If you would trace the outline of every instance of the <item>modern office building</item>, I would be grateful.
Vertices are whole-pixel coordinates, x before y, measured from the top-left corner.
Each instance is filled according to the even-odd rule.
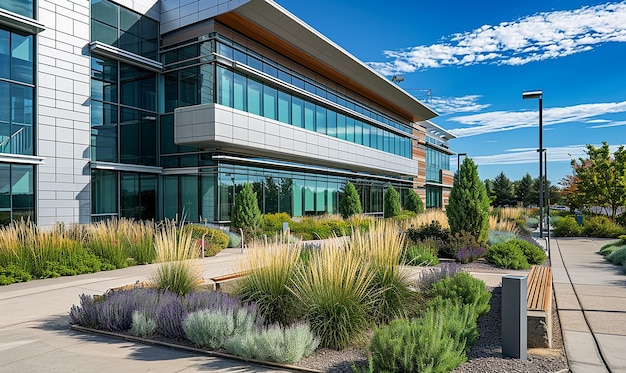
[[[348,179],[358,187],[365,213],[382,213],[384,189],[391,184],[404,196],[411,187],[419,191],[429,207],[444,207],[451,184],[448,141],[455,136],[429,121],[436,116],[435,112],[271,0],[0,0],[0,224],[26,216],[46,227],[59,221],[84,223],[112,217],[159,219],[185,215],[188,220],[228,223],[234,198],[246,181],[254,185],[262,212],[286,212],[294,216],[336,213],[340,189]]]

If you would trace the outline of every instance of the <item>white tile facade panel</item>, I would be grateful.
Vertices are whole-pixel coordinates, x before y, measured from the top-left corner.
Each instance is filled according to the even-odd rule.
[[[38,5],[39,20],[47,29],[37,36],[37,154],[46,157],[45,164],[37,167],[37,210],[38,224],[45,227],[52,227],[56,222],[75,223],[88,223],[90,219],[90,210],[83,207],[90,205],[90,176],[84,175],[85,169],[89,169],[89,150],[90,135],[89,108],[90,60],[85,48],[89,42],[89,2],[85,0],[39,0]]]
[[[399,175],[412,176],[417,175],[418,161],[391,154],[310,131],[216,104],[206,104],[175,109],[174,141],[180,145],[197,145],[209,147],[218,143],[224,148],[236,148],[251,155],[263,156],[264,155],[286,160],[305,162],[314,165],[326,165],[351,170],[357,170]]]
[[[160,17],[161,25],[160,29],[161,35],[169,32],[215,16],[232,10],[248,2],[250,0],[160,0]],[[129,2],[132,0],[117,0],[120,1]]]

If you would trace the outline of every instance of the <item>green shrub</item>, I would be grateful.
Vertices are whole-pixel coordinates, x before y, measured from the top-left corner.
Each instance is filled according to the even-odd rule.
[[[23,282],[30,281],[32,277],[29,273],[19,266],[10,262],[7,266],[0,266],[0,285],[6,285],[19,282]]]
[[[396,216],[392,218],[397,221],[408,220],[415,218],[417,215],[417,214],[411,211],[405,210],[401,210],[399,214],[399,215]]]
[[[556,215],[550,215],[550,219],[549,220],[550,224],[552,227],[556,227],[559,223],[562,218],[562,216]]]
[[[286,222],[291,225],[292,221],[290,215],[284,212],[280,213],[276,213],[266,214],[262,215],[262,228],[263,232],[269,236],[273,236],[278,233],[282,232],[283,227],[283,223]]]
[[[489,262],[494,264],[502,268],[513,269],[518,270],[530,268],[530,265],[522,249],[516,244],[510,244],[510,240],[509,242],[504,242],[496,245],[490,246],[485,254],[485,259]]]
[[[499,243],[508,241],[512,239],[516,238],[516,236],[513,232],[507,231],[502,231],[490,230],[489,234],[488,243],[490,245],[495,245]]]
[[[340,195],[339,208],[339,212],[345,220],[353,215],[362,213],[362,208],[358,192],[353,184],[348,180],[345,185],[344,190]]]
[[[183,227],[182,232],[191,232],[192,239],[200,245],[201,250],[204,243],[204,256],[207,257],[214,256],[228,246],[229,240],[227,233],[217,228],[208,227],[196,224],[190,224]]]
[[[527,241],[520,239],[515,239],[507,242],[510,244],[518,245],[526,257],[527,261],[530,265],[539,265],[543,263],[547,257],[547,256],[543,249]]]
[[[567,216],[560,219],[556,225],[553,231],[554,235],[558,237],[576,237],[582,235],[582,229],[576,221],[574,217],[570,216]]]
[[[230,231],[225,231],[228,237],[228,243],[227,247],[231,248],[240,247],[241,247],[241,236],[237,233]]]
[[[476,330],[476,315],[471,306],[461,305],[453,302],[441,301],[442,306],[437,308],[433,307],[424,312],[419,318],[412,321],[402,320],[394,320],[387,326],[376,330],[370,348],[372,355],[373,371],[378,372],[448,372],[454,369],[467,360],[466,352],[473,343],[478,334]]]
[[[434,266],[439,264],[439,259],[437,255],[438,249],[427,244],[418,244],[407,247],[405,257],[405,264],[417,266]]]
[[[244,233],[244,238],[247,242],[256,237],[260,233],[262,221],[260,210],[258,204],[258,200],[251,183],[244,183],[243,188],[236,196],[231,217],[231,228],[236,231],[242,229]]]
[[[405,200],[404,209],[419,214],[424,212],[424,206],[423,202],[421,198],[414,189],[410,189],[407,196]]]
[[[199,347],[209,347],[215,349],[219,349],[223,347],[228,339],[235,335],[248,333],[256,329],[255,318],[255,313],[245,308],[241,308],[236,311],[219,309],[215,310],[202,310],[190,313],[183,322],[183,329],[187,338],[192,342]]]
[[[471,305],[478,315],[482,315],[490,310],[489,301],[492,295],[487,290],[483,281],[475,278],[465,272],[460,272],[453,276],[445,278],[433,284],[429,292],[429,298],[435,298],[440,297],[444,299],[448,299],[460,302],[465,305]]]
[[[609,261],[614,264],[621,265],[626,259],[626,246],[623,246],[618,248],[609,254],[604,258],[608,261]]]
[[[532,217],[527,217],[525,221],[525,225],[527,228],[531,228],[534,229],[538,227],[539,223],[539,219]]]
[[[456,254],[461,250],[470,247],[481,247],[476,238],[472,233],[465,231],[460,231],[451,236],[448,241],[441,246],[439,251],[439,255],[443,257],[452,258],[458,259]]]
[[[590,237],[595,237],[616,238],[621,235],[625,233],[625,229],[623,227],[604,216],[596,216],[583,220],[583,232],[585,236]]]
[[[225,343],[225,349],[231,353],[249,359],[255,359],[263,361],[272,361],[280,363],[294,363],[313,353],[319,344],[319,340],[313,334],[307,324],[298,323],[288,327],[284,328],[277,325],[273,325],[260,331],[252,331],[234,336]]]
[[[418,228],[408,228],[405,233],[408,239],[415,243],[422,241],[426,239],[432,239],[439,240],[442,242],[448,242],[450,237],[450,233],[449,229],[444,229],[438,221],[433,220],[429,225],[423,225]]]
[[[132,325],[129,333],[135,336],[144,337],[151,336],[155,332],[157,325],[156,321],[152,318],[143,313],[138,311],[134,311],[132,315]]]
[[[620,236],[620,240],[615,242],[610,243],[603,246],[602,246],[598,252],[600,255],[607,256],[618,248],[625,246],[626,246],[626,237],[622,236]]]
[[[384,205],[384,218],[391,218],[396,216],[400,214],[401,209],[400,204],[400,196],[396,189],[393,186],[389,185],[385,192]]]
[[[331,238],[335,236],[339,237],[349,235],[351,234],[351,226],[346,222],[342,220],[330,217],[331,218],[309,217],[304,217],[297,221],[290,223],[290,229],[292,234],[299,237],[303,240],[314,240]]]

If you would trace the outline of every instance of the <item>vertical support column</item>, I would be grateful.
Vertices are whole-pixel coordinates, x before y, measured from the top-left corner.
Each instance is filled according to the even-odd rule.
[[[527,276],[502,276],[502,352],[504,357],[516,358],[522,360],[527,360]]]

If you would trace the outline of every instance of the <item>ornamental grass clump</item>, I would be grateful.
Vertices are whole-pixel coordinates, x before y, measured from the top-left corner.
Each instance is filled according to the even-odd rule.
[[[365,260],[357,251],[348,249],[341,244],[336,239],[319,249],[312,252],[310,261],[308,266],[299,266],[296,271],[294,282],[289,288],[291,292],[297,300],[300,309],[315,335],[319,336],[321,346],[340,350],[351,344],[370,324],[370,312],[378,299],[372,287],[376,274],[369,261]]]
[[[119,225],[120,227],[120,221],[116,219],[110,219],[93,223],[89,227],[88,239],[87,244],[89,250],[99,257],[102,258],[118,269],[127,267],[129,256],[124,248],[123,239],[120,234]]]
[[[374,273],[374,277],[371,285],[373,294],[376,294],[377,299],[373,311],[374,320],[381,323],[386,323],[395,318],[406,316],[406,312],[415,300],[415,294],[410,288],[409,274],[398,265],[403,261],[405,242],[405,234],[400,232],[397,223],[393,221],[380,221],[370,226],[368,232],[355,231],[348,243],[349,250],[354,251],[363,258],[362,260],[369,263]]]
[[[437,255],[438,249],[435,245],[431,245],[426,242],[422,242],[415,245],[411,245],[406,248],[404,263],[408,265],[415,266],[434,266],[439,264],[439,259]]]
[[[284,236],[276,236],[274,240],[268,242],[254,241],[246,251],[246,260],[243,265],[243,270],[250,272],[248,276],[243,277],[239,282],[237,292],[244,302],[252,302],[257,305],[260,313],[268,324],[278,323],[286,325],[293,321],[297,315],[294,295],[287,289],[293,282],[301,261],[300,255],[302,244],[300,240],[290,244],[289,235]]]
[[[154,243],[154,238],[156,230],[154,221],[132,221],[128,219],[120,219],[118,222],[118,232],[123,246],[129,257],[133,258],[137,264],[150,264],[155,260],[156,254]]]
[[[192,239],[192,235],[190,231],[183,231],[178,229],[175,223],[171,222],[166,222],[157,232],[155,239],[156,261],[158,264],[152,272],[150,281],[158,288],[162,290],[167,290],[182,295],[187,294],[196,288],[202,281],[202,269],[199,262],[193,259],[199,258],[199,248]]]

